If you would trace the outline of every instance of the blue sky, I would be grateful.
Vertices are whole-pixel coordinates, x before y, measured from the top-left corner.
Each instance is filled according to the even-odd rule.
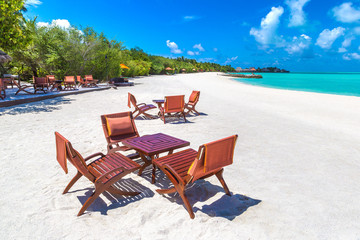
[[[114,0],[96,1],[92,0],[82,1],[64,0],[60,1],[28,0],[27,5],[28,10],[26,17],[36,17],[39,25],[55,24],[65,27],[72,25],[80,28],[90,26],[99,32],[104,32],[108,38],[124,42],[125,46],[129,48],[140,46],[146,53],[170,57],[182,56],[203,61],[215,62],[221,64],[230,64],[234,67],[258,67],[275,66],[293,71],[360,71],[360,0],[345,1],[293,0],[272,1],[266,0],[241,1],[183,0],[155,0],[151,1],[139,0]]]

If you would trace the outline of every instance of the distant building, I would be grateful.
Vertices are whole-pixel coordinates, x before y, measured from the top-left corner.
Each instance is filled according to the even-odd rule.
[[[235,72],[241,72],[242,70],[242,68],[241,67],[237,67],[235,70],[237,71]]]

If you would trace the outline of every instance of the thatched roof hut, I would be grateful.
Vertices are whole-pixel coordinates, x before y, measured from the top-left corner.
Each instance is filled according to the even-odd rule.
[[[12,58],[4,52],[0,50],[0,63],[4,63],[12,60]]]

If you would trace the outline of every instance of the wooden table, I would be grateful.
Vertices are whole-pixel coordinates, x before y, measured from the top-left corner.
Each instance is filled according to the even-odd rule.
[[[147,166],[151,165],[153,159],[158,158],[160,153],[168,152],[168,154],[172,154],[173,150],[184,147],[190,145],[190,142],[179,139],[162,133],[156,133],[158,134],[147,135],[122,141],[123,144],[128,147],[136,150],[139,154],[141,158],[144,162],[144,165],[140,169],[138,175],[141,175],[143,171]],[[152,183],[155,183],[155,176],[156,166],[152,165]]]
[[[166,100],[161,99],[163,100],[152,100],[153,102],[157,104],[159,109],[160,109],[160,108],[165,101]]]
[[[159,117],[160,115],[160,109],[162,106],[162,104],[166,101],[162,99],[160,100],[152,100],[153,102],[157,104],[159,110],[158,115]]]
[[[55,80],[53,83],[52,87],[51,87],[50,91],[53,91],[55,89],[59,91],[60,91],[62,90],[62,86],[61,85],[63,81],[61,80]]]

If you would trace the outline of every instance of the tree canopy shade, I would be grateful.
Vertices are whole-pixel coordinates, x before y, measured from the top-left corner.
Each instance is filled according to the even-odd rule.
[[[21,48],[25,46],[29,41],[27,31],[25,27],[26,20],[24,18],[22,12],[27,10],[24,7],[24,0],[0,0],[0,31],[1,35],[0,40],[0,49],[5,50],[3,51],[8,51],[14,48]]]

